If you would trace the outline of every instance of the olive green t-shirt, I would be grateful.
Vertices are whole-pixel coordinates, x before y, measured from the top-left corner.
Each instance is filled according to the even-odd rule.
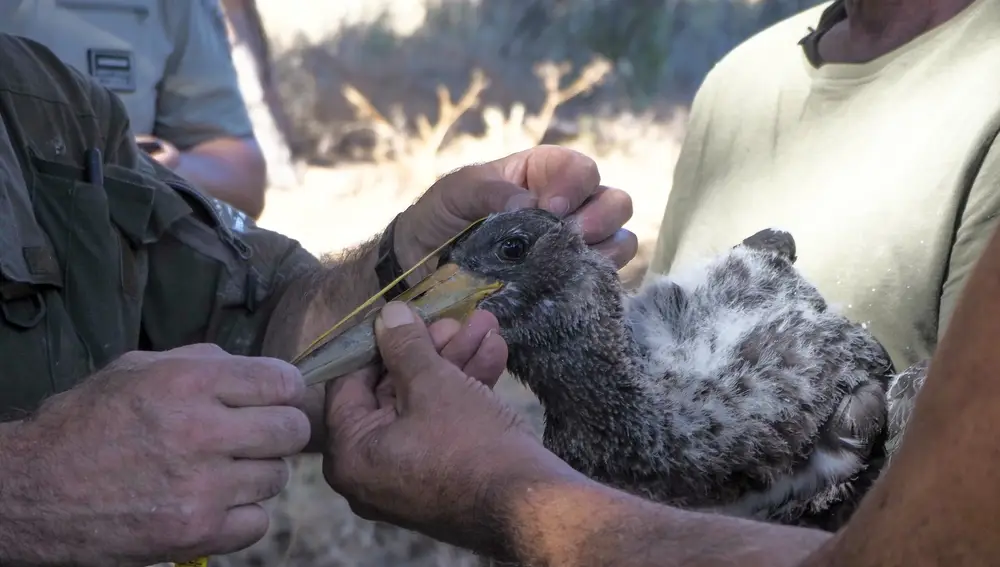
[[[889,54],[864,64],[810,64],[799,42],[817,26],[824,4],[772,26],[739,46],[715,66],[697,92],[650,271],[669,272],[718,253],[767,226],[787,230],[796,238],[799,268],[845,316],[867,325],[886,347],[898,369],[931,355],[964,283],[994,227],[1000,204],[1000,146],[995,142],[1000,125],[1000,0],[977,0],[958,15]]]

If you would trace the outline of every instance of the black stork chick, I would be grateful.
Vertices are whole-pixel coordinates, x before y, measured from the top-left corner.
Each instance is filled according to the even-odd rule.
[[[794,269],[795,245],[791,234],[765,229],[707,263],[673,275],[650,277],[635,294],[626,294],[610,261],[586,246],[577,226],[538,209],[494,214],[452,244],[440,260],[479,278],[502,282],[503,286],[479,304],[497,317],[509,349],[508,371],[537,395],[545,412],[544,445],[580,472],[600,482],[668,505],[783,523],[836,529],[866,490],[874,474],[864,472],[884,447],[887,385],[893,368],[885,350],[865,329],[829,309],[819,292]]]

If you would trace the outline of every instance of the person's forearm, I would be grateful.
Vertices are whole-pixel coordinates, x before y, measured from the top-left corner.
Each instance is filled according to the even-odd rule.
[[[322,257],[320,267],[290,284],[275,308],[262,345],[262,355],[289,360],[307,347],[319,336],[379,291],[382,287],[375,272],[379,243],[387,228],[365,243],[336,255]],[[324,446],[325,418],[325,386],[321,384],[309,388],[304,409],[312,423],[314,435],[305,452],[320,452]],[[394,236],[394,247],[398,262],[405,269],[415,264],[423,255],[397,227]],[[407,280],[411,285],[426,274],[427,269],[415,270]],[[380,298],[372,306],[377,307],[386,303]],[[356,322],[356,318],[346,322],[346,327]]]
[[[255,219],[259,217],[263,211],[267,172],[265,160],[257,142],[251,139],[221,138],[206,142],[180,152],[177,164],[172,168],[174,172],[197,186],[200,190],[237,208]]]
[[[595,483],[582,481],[566,481],[535,487],[518,498],[510,508],[508,522],[513,555],[524,565],[555,567],[569,566],[588,567],[609,566],[662,567],[678,566],[695,567],[789,567],[797,565],[831,536],[826,532],[757,522],[725,516],[685,511],[653,503]]]
[[[34,490],[30,485],[35,476],[23,467],[32,448],[18,435],[23,422],[18,421],[0,422],[0,565],[16,567],[58,564],[60,559],[58,552],[64,542],[52,541],[53,534],[45,534],[46,528],[52,528],[52,520],[39,522],[40,518],[56,511],[52,510],[42,510],[32,498]]]

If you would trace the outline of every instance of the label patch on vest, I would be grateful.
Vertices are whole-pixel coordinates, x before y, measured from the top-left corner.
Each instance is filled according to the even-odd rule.
[[[88,49],[88,62],[89,74],[102,86],[114,92],[134,92],[136,88],[136,82],[134,66],[134,57],[131,51],[111,49],[93,49]]]

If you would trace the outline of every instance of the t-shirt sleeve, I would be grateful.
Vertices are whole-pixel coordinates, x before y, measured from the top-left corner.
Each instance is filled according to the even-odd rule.
[[[944,335],[957,302],[974,267],[997,227],[997,218],[1000,213],[1000,140],[995,140],[987,152],[969,192],[964,208],[960,212],[945,279],[943,283],[939,307],[938,340]]]
[[[224,15],[218,0],[166,0],[161,3],[165,25],[175,41],[175,49],[167,61],[159,90],[156,122],[154,128],[155,135],[169,141],[182,150],[219,137],[248,137],[253,135],[252,123],[241,92],[227,37]]]

